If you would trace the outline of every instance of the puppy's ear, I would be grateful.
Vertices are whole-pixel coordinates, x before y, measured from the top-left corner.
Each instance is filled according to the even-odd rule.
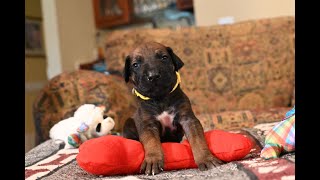
[[[130,74],[131,76],[130,66],[131,60],[129,55],[128,55],[125,60],[125,65],[123,73],[123,75],[126,83],[127,82],[129,81]]]
[[[166,48],[168,52],[171,57],[172,60],[175,67],[175,71],[177,71],[181,68],[182,68],[184,64],[180,58],[176,55],[170,47],[168,47]]]

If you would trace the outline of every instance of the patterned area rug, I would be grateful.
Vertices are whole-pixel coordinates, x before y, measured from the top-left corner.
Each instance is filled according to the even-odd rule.
[[[197,169],[186,169],[174,171],[166,171],[154,176],[139,175],[125,176],[97,176],[87,173],[79,167],[75,159],[78,153],[78,149],[74,149],[64,150],[59,144],[55,144],[51,139],[41,144],[27,153],[25,157],[25,179],[29,180],[36,179],[82,179],[86,180],[93,179],[97,180],[118,179],[126,180],[145,179],[179,180],[186,179],[210,179],[225,180],[229,179],[238,180],[266,179],[283,180],[288,180],[295,179],[295,154],[293,153],[286,154],[277,159],[265,160],[259,157],[261,149],[264,144],[264,138],[267,133],[276,123],[259,124],[253,128],[245,128],[241,130],[231,132],[243,134],[251,139],[255,145],[247,156],[241,160],[228,163],[225,164],[207,171],[200,171]]]

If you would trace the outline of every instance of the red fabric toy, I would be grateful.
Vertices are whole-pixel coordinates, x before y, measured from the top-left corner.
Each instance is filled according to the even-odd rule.
[[[142,145],[140,142],[124,138],[119,136],[108,135],[102,137],[91,139],[83,143],[79,148],[79,153],[76,158],[79,166],[84,170],[95,175],[112,175],[135,174],[139,173],[141,164],[144,158],[144,150]],[[250,139],[242,135],[219,130],[212,130],[205,133],[205,138],[211,152],[218,158],[223,161],[228,162],[242,159],[244,157],[249,153],[253,145],[250,140]],[[186,140],[181,143],[162,143],[165,160],[164,171],[190,168],[198,168],[195,163],[190,145],[187,140]]]

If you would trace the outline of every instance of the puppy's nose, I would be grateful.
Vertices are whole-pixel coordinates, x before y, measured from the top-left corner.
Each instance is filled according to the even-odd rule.
[[[161,77],[160,73],[154,72],[149,72],[147,75],[148,82],[149,81],[153,81],[160,78]]]

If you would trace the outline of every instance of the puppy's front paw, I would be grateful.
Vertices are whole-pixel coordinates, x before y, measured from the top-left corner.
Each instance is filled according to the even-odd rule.
[[[162,171],[163,171],[164,164],[164,160],[163,155],[159,153],[155,154],[150,153],[145,155],[145,158],[141,166],[140,171],[141,172],[145,172],[146,175],[154,175],[160,173]]]
[[[202,171],[204,171],[223,164],[223,162],[214,156],[210,153],[211,154],[207,154],[203,156],[198,157],[195,161],[198,166],[198,168]]]

